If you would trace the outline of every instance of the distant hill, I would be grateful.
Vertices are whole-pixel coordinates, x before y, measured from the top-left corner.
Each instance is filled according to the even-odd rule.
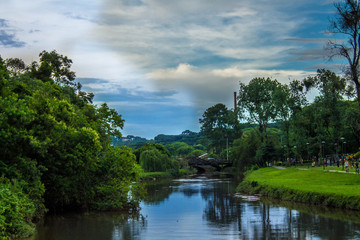
[[[120,138],[121,139],[115,138],[113,138],[112,144],[115,146],[128,146],[134,149],[136,149],[140,147],[145,143],[150,141],[152,140],[146,140],[148,139],[144,138],[138,136],[128,135],[128,136]]]
[[[160,134],[155,137],[154,140],[148,140],[148,139],[137,136],[129,135],[125,137],[119,138],[121,139],[115,138],[113,138],[112,144],[115,146],[128,146],[134,149],[137,149],[141,147],[144,143],[148,142],[152,142],[161,144],[165,145],[174,143],[175,142],[184,142],[188,144],[188,145],[192,145],[201,144],[206,145],[206,139],[205,139],[203,134],[190,131],[191,130],[186,130],[181,133],[182,134],[176,135],[170,135]]]
[[[174,143],[175,142],[184,142],[188,144],[189,145],[203,144],[204,146],[204,136],[202,133],[198,133],[190,131],[191,130],[185,130],[187,131],[183,131],[180,135],[169,135],[161,134],[157,135],[154,139],[154,142],[157,143],[165,145]]]

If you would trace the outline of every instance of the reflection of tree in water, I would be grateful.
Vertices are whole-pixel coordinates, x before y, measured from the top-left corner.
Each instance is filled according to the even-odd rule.
[[[220,224],[222,225],[226,224],[227,225],[234,222],[240,221],[241,215],[241,209],[238,205],[236,199],[229,194],[233,192],[234,187],[232,183],[228,182],[220,182],[216,183],[207,185],[209,187],[202,188],[201,191],[202,198],[207,201],[206,206],[204,210],[204,218],[211,224],[216,225]]]
[[[145,197],[143,200],[144,203],[149,204],[157,205],[159,204],[169,197],[172,193],[176,191],[176,188],[172,187],[169,187],[171,180],[165,180],[167,179],[163,180],[145,183],[145,188],[147,192]],[[179,185],[179,183],[174,183],[171,185]]]
[[[37,234],[35,238],[37,240],[46,240],[50,239],[55,240],[66,240],[70,239],[85,240],[118,240],[123,239],[130,240],[135,239],[145,229],[147,224],[146,220],[142,215],[136,214],[131,214],[114,212],[114,213],[107,212],[105,213],[70,214],[60,216],[51,216],[46,218],[44,222],[44,226],[39,226]]]
[[[200,191],[199,186],[200,188],[199,184],[185,184],[181,186],[178,189],[178,191],[183,193],[185,196],[190,198],[191,197],[194,195],[198,194]]]
[[[295,236],[303,239],[306,235],[306,231],[303,229],[311,229],[309,232],[314,235],[323,239],[353,239],[356,232],[359,228],[359,225],[354,223],[349,223],[345,224],[339,220],[335,220],[331,218],[327,218],[315,215],[310,215],[306,213],[298,212],[296,211],[298,214],[294,216],[290,220],[290,214],[295,210],[288,210],[289,221],[291,225],[292,231]],[[360,237],[357,233],[356,238]]]
[[[122,240],[127,240],[138,239],[138,237],[141,233],[142,231],[146,229],[147,223],[146,219],[141,215],[136,215],[138,216],[133,216],[126,221],[124,222],[116,222],[115,226],[114,227],[113,238],[111,239]]]
[[[306,213],[281,207],[276,207],[267,203],[244,203],[245,205],[242,220],[241,227],[244,231],[242,235],[246,238],[257,239],[303,239],[311,237],[317,237],[323,239],[353,239],[354,237],[358,238],[359,236],[356,232],[359,228],[359,224],[351,223],[344,224],[342,221],[334,219]],[[249,217],[247,216],[253,216],[253,218]]]

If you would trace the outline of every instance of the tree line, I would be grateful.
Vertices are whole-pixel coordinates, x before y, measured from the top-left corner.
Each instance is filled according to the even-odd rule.
[[[275,79],[265,78],[254,78],[247,85],[240,83],[237,111],[227,109],[225,105],[218,104],[206,110],[201,120],[203,130],[211,141],[210,147],[215,152],[220,153],[225,150],[230,152],[231,157],[236,167],[243,168],[256,164],[263,166],[268,162],[275,161],[290,157],[305,158],[312,156],[321,157],[332,154],[347,152],[357,152],[360,145],[359,133],[360,117],[357,99],[353,98],[354,92],[345,79],[328,70],[321,69],[316,76],[306,78],[301,81],[295,80],[287,84],[282,84]],[[314,89],[319,93],[312,102],[306,98],[309,91]],[[252,128],[245,129],[241,128],[240,119],[254,124]],[[270,123],[277,123],[278,128],[269,128]],[[225,147],[226,141],[230,141],[230,146]]]

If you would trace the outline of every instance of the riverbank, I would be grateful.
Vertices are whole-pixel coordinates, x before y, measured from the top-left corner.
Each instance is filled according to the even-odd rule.
[[[143,172],[145,173],[141,173],[140,176],[141,181],[148,181],[157,180],[161,179],[172,178],[172,176],[170,172]]]
[[[360,175],[351,174],[347,174],[336,172],[325,171],[321,168],[303,168],[305,169],[289,168],[280,169],[274,168],[262,168],[248,173],[244,180],[237,188],[238,192],[250,194],[257,194],[287,201],[299,202],[304,203],[321,205],[329,207],[334,207],[347,209],[360,210]]]
[[[195,173],[196,171],[189,169],[180,169],[177,171],[159,172],[144,172],[140,174],[140,180],[143,181],[149,181],[165,179],[176,178],[181,177],[188,176]]]

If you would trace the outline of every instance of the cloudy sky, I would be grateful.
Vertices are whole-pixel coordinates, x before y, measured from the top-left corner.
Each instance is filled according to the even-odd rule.
[[[327,33],[329,24],[328,20],[334,13],[333,1],[325,0],[170,0],[0,0],[0,54],[3,58],[18,57],[23,59],[28,63],[38,59],[38,54],[43,50],[50,51],[54,50],[73,59],[73,68],[84,90],[95,93],[95,104],[107,102],[109,106],[116,109],[125,119],[124,136],[128,134],[145,137],[149,139],[159,134],[179,134],[185,130],[199,131],[200,127],[198,121],[204,111],[215,104],[221,102],[233,109],[233,92],[238,90],[239,81],[246,83],[255,77],[271,77],[285,83],[314,74],[317,68],[329,67],[336,71],[336,65],[326,59],[323,48],[329,38],[334,38]]]

